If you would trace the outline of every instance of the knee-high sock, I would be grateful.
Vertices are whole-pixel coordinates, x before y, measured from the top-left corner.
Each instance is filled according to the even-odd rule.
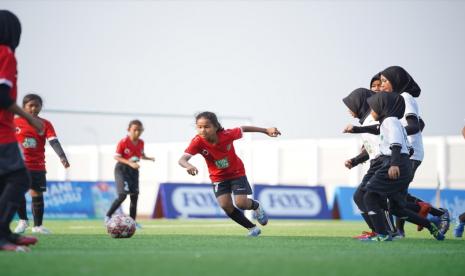
[[[137,194],[135,195],[130,195],[130,217],[136,220],[137,212],[137,206],[138,196]]]
[[[384,211],[381,207],[381,202],[383,199],[379,195],[375,193],[367,192],[364,196],[365,205],[368,211],[368,215],[374,227],[376,233],[384,235],[387,235],[388,233],[386,225],[386,221]]]
[[[119,194],[117,198],[115,199],[107,213],[107,216],[110,217],[111,217],[116,210],[121,206],[122,202],[126,199],[127,195],[125,194]]]
[[[431,215],[436,216],[440,216],[444,215],[445,212],[442,210],[438,208],[431,206],[431,210],[429,212]],[[414,202],[412,203],[424,202],[423,200],[414,196],[410,194],[408,194],[407,198],[407,202]]]
[[[41,196],[36,196],[32,197],[32,212],[34,220],[34,226],[41,226],[43,221],[44,209],[44,200],[43,195],[39,195]]]
[[[255,227],[256,225],[254,224],[244,216],[243,212],[236,208],[234,208],[233,212],[229,213],[226,212],[227,215],[233,220],[237,223],[248,229]]]
[[[21,199],[20,204],[18,208],[17,214],[18,212],[19,219],[24,220],[28,220],[26,206],[26,200],[24,195]]]

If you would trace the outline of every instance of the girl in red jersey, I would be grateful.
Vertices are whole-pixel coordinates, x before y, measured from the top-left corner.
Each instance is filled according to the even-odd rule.
[[[108,211],[104,221],[107,223],[113,214],[126,198],[129,193],[130,197],[130,216],[136,221],[137,209],[137,205],[139,190],[139,170],[140,166],[138,163],[141,159],[146,160],[155,161],[155,157],[146,157],[144,150],[144,141],[140,137],[144,129],[141,121],[137,120],[134,120],[129,123],[128,130],[128,135],[118,143],[115,158],[118,161],[115,166],[115,180],[117,188],[118,196]],[[140,228],[139,223],[136,227]]]
[[[21,33],[21,25],[19,20],[12,12],[5,10],[0,10],[0,215],[0,251],[28,251],[27,245],[35,244],[38,240],[33,237],[27,237],[12,233],[10,229],[10,224],[16,212],[22,198],[30,185],[30,180],[28,172],[24,164],[15,136],[15,128],[13,122],[15,114],[23,117],[33,126],[39,131],[42,131],[43,127],[41,122],[24,111],[16,104],[17,92],[17,62],[14,52],[19,44]]]
[[[30,192],[32,200],[32,212],[34,220],[34,226],[32,229],[32,233],[50,234],[50,231],[42,225],[44,213],[44,201],[43,194],[46,190],[45,144],[47,139],[51,146],[59,157],[61,162],[66,169],[70,166],[68,161],[55,132],[53,125],[48,120],[38,117],[43,105],[42,98],[36,94],[28,94],[23,99],[23,110],[27,113],[40,120],[44,126],[44,131],[39,133],[23,118],[17,116],[14,120],[16,128],[16,137],[18,142],[21,146],[25,159],[25,163],[30,173],[32,182]],[[14,233],[24,233],[29,226],[26,209],[26,202],[24,197],[18,209],[19,221]]]
[[[184,167],[190,175],[196,175],[198,172],[197,168],[188,162],[192,156],[200,153],[204,157],[207,164],[215,195],[220,206],[231,219],[249,230],[248,236],[258,236],[262,232],[259,228],[244,216],[243,212],[238,209],[234,206],[231,194],[234,194],[234,202],[237,207],[243,210],[254,210],[256,214],[257,220],[261,225],[266,225],[268,220],[263,208],[261,208],[259,202],[249,198],[246,196],[252,194],[252,190],[248,182],[245,172],[244,166],[240,158],[236,155],[233,144],[234,140],[242,138],[243,132],[258,132],[263,133],[271,137],[276,137],[281,134],[277,128],[262,128],[250,126],[243,126],[238,128],[228,129],[224,129],[219,122],[216,115],[211,112],[202,112],[196,116],[196,126],[198,133],[192,140],[185,152],[179,161],[180,166]]]

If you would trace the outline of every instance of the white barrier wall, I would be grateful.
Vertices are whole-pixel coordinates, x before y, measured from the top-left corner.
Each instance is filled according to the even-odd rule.
[[[257,140],[243,139],[235,143],[236,151],[244,162],[250,183],[273,184],[314,185],[322,185],[326,187],[328,199],[332,199],[332,193],[337,186],[357,186],[368,167],[368,163],[348,171],[344,166],[344,161],[356,155],[361,147],[359,139],[350,137],[345,139],[295,140],[281,140],[277,139]],[[148,215],[152,214],[159,182],[176,182],[209,183],[208,172],[202,156],[195,156],[191,159],[193,164],[199,168],[199,175],[194,177],[189,175],[176,163],[188,144],[184,143],[159,143],[153,144],[147,143],[145,151],[147,155],[156,157],[156,162],[142,161],[140,172],[140,183],[139,214]],[[425,159],[418,170],[412,187],[421,188],[433,188],[437,186],[439,178],[441,188],[456,188],[465,189],[465,140],[459,136],[447,137],[424,137]],[[52,149],[47,147],[46,155],[48,174],[48,180],[64,180],[87,181],[110,180],[114,179],[113,171],[115,162],[113,158],[116,145],[93,145],[89,146],[64,146],[72,167],[65,171]],[[125,208],[129,205],[126,201]]]

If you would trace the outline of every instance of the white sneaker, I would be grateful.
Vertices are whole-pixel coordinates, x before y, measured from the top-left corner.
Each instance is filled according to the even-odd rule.
[[[19,220],[17,225],[14,231],[14,233],[19,234],[23,234],[25,232],[29,225],[28,220]]]
[[[256,237],[260,235],[261,233],[261,232],[260,228],[256,227],[249,229],[249,231],[247,235],[249,237]]]
[[[42,226],[34,226],[32,229],[32,233],[44,234],[48,235],[46,234],[51,234],[51,231],[50,231],[46,228],[41,225]]]
[[[262,208],[260,204],[259,206],[255,211],[257,221],[263,226],[265,226],[268,222],[268,218],[263,208]]]

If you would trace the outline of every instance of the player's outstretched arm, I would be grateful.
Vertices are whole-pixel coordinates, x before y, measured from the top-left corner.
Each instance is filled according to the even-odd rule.
[[[155,162],[155,157],[149,157],[144,154],[142,156],[143,161],[144,160],[148,160],[154,162]]]
[[[256,132],[263,133],[271,137],[276,137],[282,134],[281,133],[276,127],[267,128],[263,128],[252,126],[241,126],[242,131],[245,132]]]
[[[178,162],[179,165],[187,170],[188,174],[192,175],[194,176],[198,174],[198,169],[194,166],[188,162],[192,156],[192,155],[185,153],[181,156],[181,157]]]
[[[61,162],[65,168],[71,167],[68,160],[60,143],[58,139],[55,139],[48,141],[55,152],[59,157]]]

